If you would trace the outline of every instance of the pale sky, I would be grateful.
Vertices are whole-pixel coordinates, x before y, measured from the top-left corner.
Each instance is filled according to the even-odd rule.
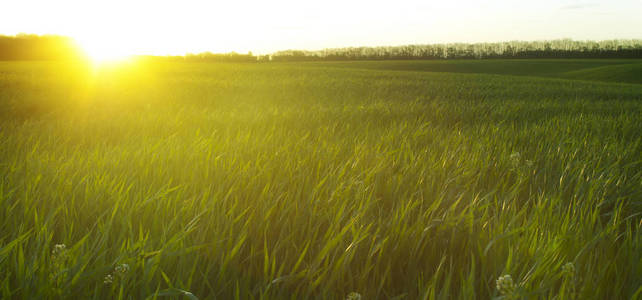
[[[567,0],[547,0],[529,1],[507,0],[481,1],[463,0],[441,1],[401,0],[394,1],[364,0],[353,1],[343,0],[310,1],[294,0],[247,1],[157,0],[153,1],[113,0],[92,1],[88,0],[0,0],[0,34],[34,33],[67,35],[76,38],[84,47],[95,50],[139,54],[181,54],[207,51],[218,52],[230,51],[264,53],[288,49],[316,49],[351,46],[375,46],[461,42],[485,42],[571,38],[577,40],[593,40],[642,38],[642,0],[581,1]]]

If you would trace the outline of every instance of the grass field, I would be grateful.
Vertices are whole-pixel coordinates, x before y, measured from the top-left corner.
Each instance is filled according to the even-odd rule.
[[[485,60],[481,61],[410,61],[236,64],[210,63],[140,63],[97,69],[57,62],[0,62],[0,296],[7,299],[67,298],[88,299],[142,299],[155,296],[211,299],[343,299],[356,292],[364,299],[515,299],[519,297],[561,299],[640,299],[642,287],[642,60]]]

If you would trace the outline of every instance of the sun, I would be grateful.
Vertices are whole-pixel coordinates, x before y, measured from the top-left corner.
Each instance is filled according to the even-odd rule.
[[[86,38],[75,38],[80,47],[92,62],[101,64],[106,63],[119,62],[127,60],[135,54],[123,44],[122,41],[117,41],[110,39],[102,38],[97,36]]]

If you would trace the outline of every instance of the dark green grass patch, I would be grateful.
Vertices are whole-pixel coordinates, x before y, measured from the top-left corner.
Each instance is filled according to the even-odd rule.
[[[631,64],[625,64],[590,68],[567,72],[563,74],[563,77],[575,79],[599,81],[621,82],[642,84],[642,63],[633,63]]]
[[[314,65],[326,67],[382,70],[405,71],[436,72],[469,73],[508,75],[533,76],[615,82],[634,83],[642,83],[642,73],[640,69],[640,60],[630,59],[529,59],[497,60],[488,59],[484,60],[428,60],[370,61],[334,62],[310,63]]]

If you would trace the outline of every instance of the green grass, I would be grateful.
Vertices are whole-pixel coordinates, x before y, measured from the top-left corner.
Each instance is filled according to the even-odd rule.
[[[187,291],[200,299],[343,299],[354,291],[369,299],[487,299],[500,296],[495,280],[508,273],[513,277],[515,295],[533,298],[576,299],[636,299],[642,292],[642,85],[538,77],[557,63],[533,61],[486,61],[461,64],[482,64],[492,69],[484,72],[477,66],[467,73],[491,73],[507,65],[533,69],[532,76],[417,71],[434,62],[398,62],[226,64],[182,63],[141,64],[97,71],[60,63],[0,63],[0,295],[4,298],[143,299],[154,295],[177,297]],[[612,61],[565,61],[592,69]],[[584,67],[559,67],[554,73],[570,72]],[[67,247],[52,254],[57,243]]]

